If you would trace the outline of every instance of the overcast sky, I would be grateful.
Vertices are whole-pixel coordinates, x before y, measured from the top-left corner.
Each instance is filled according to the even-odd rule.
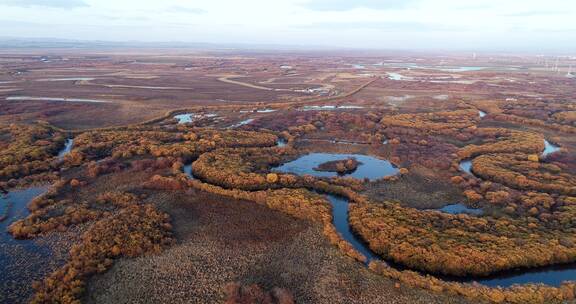
[[[364,0],[213,0],[205,1],[185,0],[0,0],[0,37],[46,37],[90,40],[133,41],[166,41],[265,44],[400,49],[440,49],[512,51],[527,50],[536,52],[553,51],[576,53],[576,1],[572,0]]]

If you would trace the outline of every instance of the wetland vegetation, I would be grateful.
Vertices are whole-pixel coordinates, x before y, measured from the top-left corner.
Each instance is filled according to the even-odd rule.
[[[400,72],[386,64],[364,64],[353,69],[375,72],[368,78],[350,70],[355,57],[335,69],[322,58],[315,58],[317,66],[335,70],[319,87],[317,70],[304,69],[296,76],[287,71],[299,70],[298,59],[285,60],[291,69],[280,68],[277,60],[262,61],[271,69],[233,80],[205,73],[218,66],[211,58],[197,59],[205,82],[241,94],[254,91],[254,102],[176,105],[153,117],[140,113],[141,122],[108,125],[109,117],[103,117],[97,128],[68,128],[76,121],[60,114],[64,103],[73,111],[82,111],[94,106],[45,98],[53,113],[38,109],[34,99],[28,104],[9,105],[11,122],[0,125],[0,226],[4,231],[1,239],[0,268],[9,273],[0,283],[0,302],[65,303],[103,303],[125,298],[135,302],[166,297],[176,303],[201,302],[252,303],[347,303],[384,302],[390,294],[400,303],[485,302],[508,303],[573,303],[576,292],[576,141],[574,135],[574,105],[563,96],[564,81],[535,74],[559,83],[543,88],[558,98],[545,102],[528,96],[506,99],[473,86],[456,98],[451,97],[463,84],[426,83],[421,73],[459,73],[484,80],[486,73],[507,75],[513,72],[493,66],[435,65],[433,58],[421,68]],[[305,96],[283,84],[330,88],[331,93]],[[74,74],[63,77],[76,86],[97,85],[98,77],[81,79]],[[388,89],[413,96],[390,105],[384,95]],[[110,90],[136,90],[146,82],[132,79]],[[34,277],[18,258],[20,254],[39,270]],[[528,82],[537,76],[513,73]],[[36,109],[35,115],[21,113],[28,107]],[[163,67],[151,65],[149,72],[163,71]],[[451,91],[445,98],[433,98],[444,91]],[[177,60],[178,75],[186,64]],[[163,85],[149,79],[149,87]],[[55,122],[70,119],[64,126]],[[272,96],[276,101],[262,102]]]

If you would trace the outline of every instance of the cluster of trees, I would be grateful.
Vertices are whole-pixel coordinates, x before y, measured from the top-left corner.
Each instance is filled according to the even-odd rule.
[[[406,134],[406,132],[395,132],[398,130],[387,130],[388,138],[392,138],[388,143],[391,147],[391,156],[390,160],[396,165],[405,164],[419,164],[427,168],[434,168],[442,170],[447,170],[451,167],[457,148],[453,145],[442,141],[434,137],[425,137],[414,134]]]
[[[0,181],[8,181],[34,175],[45,175],[51,171],[57,169],[59,164],[56,157],[57,152],[63,147],[66,138],[64,134],[53,130],[43,125],[16,125],[14,124],[6,127],[0,128],[0,140],[4,143],[0,152]],[[46,179],[45,176],[38,176],[39,179]]]
[[[562,112],[557,112],[552,115],[552,118],[557,122],[561,124],[576,126],[576,111],[566,111]]]
[[[472,170],[475,176],[463,175],[452,177],[452,182],[463,188],[464,194],[470,203],[477,205],[488,204],[492,207],[500,208],[505,214],[511,215],[536,217],[546,225],[557,227],[564,226],[558,222],[568,214],[572,214],[572,210],[564,205],[566,195],[573,196],[576,192],[574,175],[568,172],[562,162],[541,162],[538,156],[544,148],[544,139],[542,135],[536,133],[498,128],[479,128],[475,130],[475,137],[483,138],[482,144],[470,144],[460,149],[452,164],[452,171],[459,172],[458,164],[461,159],[472,158]],[[474,176],[482,177],[482,181]]]
[[[569,229],[576,226],[576,222],[571,220],[570,217],[576,216],[576,197],[552,193],[539,192],[528,189],[513,189],[499,183],[486,180],[481,180],[470,175],[458,175],[451,178],[452,182],[462,188],[464,194],[467,199],[469,204],[478,207],[486,207],[490,211],[500,210],[496,213],[503,213],[510,216],[519,217],[531,217],[540,224],[552,229]]]
[[[321,129],[327,132],[346,133],[351,133],[356,134],[372,130],[376,128],[381,115],[380,113],[372,112],[364,113],[366,112],[359,113],[347,111],[293,111],[282,116],[264,117],[253,123],[253,127],[264,126],[278,131],[287,130],[293,134],[299,133],[301,135],[307,132],[313,131]]]
[[[535,100],[519,100],[519,101],[500,103],[499,107],[502,113],[519,118],[525,118],[537,121],[540,121],[555,128],[559,128],[563,126],[568,127],[576,127],[574,123],[576,120],[576,106],[571,102],[561,102],[546,100],[547,101]],[[567,128],[567,130],[573,130],[576,128]]]
[[[39,284],[34,285],[36,292],[31,303],[80,303],[79,298],[83,291],[86,279],[93,274],[102,273],[112,266],[114,258],[121,256],[136,257],[147,252],[159,252],[165,247],[173,244],[174,240],[171,235],[171,228],[168,215],[157,210],[151,205],[132,204],[118,212],[103,218],[94,223],[82,237],[82,242],[71,249],[69,261],[62,267],[51,274]]]
[[[229,188],[236,188],[246,190],[260,190],[270,188],[277,188],[285,186],[292,187],[297,186],[300,178],[290,174],[275,174],[268,176],[269,169],[274,165],[278,165],[284,160],[295,156],[297,152],[291,148],[285,148],[274,147],[270,148],[250,148],[218,149],[214,151],[202,154],[192,165],[194,175],[212,184],[218,185]]]
[[[86,279],[91,275],[106,271],[113,263],[113,259],[122,256],[135,257],[148,252],[157,252],[170,245],[174,242],[171,232],[170,218],[167,214],[159,211],[151,204],[142,204],[134,194],[119,192],[109,192],[101,194],[92,202],[74,203],[70,201],[54,201],[53,196],[67,187],[61,182],[54,191],[39,199],[43,202],[37,202],[29,207],[34,211],[25,219],[17,222],[10,226],[9,230],[16,238],[31,238],[41,233],[57,230],[63,230],[66,226],[85,222],[92,221],[83,235],[80,244],[74,245],[70,252],[70,258],[67,263],[34,286],[36,292],[31,303],[80,303],[79,298],[83,291]]]
[[[473,109],[464,109],[461,110],[441,112],[406,114],[401,114],[389,116],[385,116],[380,120],[380,124],[384,127],[399,127],[419,130],[421,134],[435,134],[460,135],[472,132],[476,127],[479,118],[477,110]]]
[[[520,153],[514,154],[488,154],[477,157],[472,161],[474,173],[482,178],[497,182],[516,189],[548,192],[576,196],[576,176],[563,172],[561,168],[554,164],[540,163],[537,155],[528,155]]]
[[[538,225],[538,221],[528,218],[515,219],[504,217],[500,218],[467,216],[463,214],[455,215],[434,211],[424,211],[403,207],[396,203],[385,202],[381,204],[369,203],[350,203],[349,220],[352,227],[369,245],[371,249],[386,258],[410,267],[428,272],[460,276],[473,275],[486,275],[503,270],[521,267],[534,267],[576,261],[576,246],[571,245],[576,239],[574,227],[555,230]]]
[[[298,156],[298,151],[290,147],[272,147],[270,148],[229,148],[219,149],[202,154],[192,165],[194,176],[208,183],[231,189],[251,190],[249,191],[269,189],[311,187],[309,186],[318,180],[311,175],[299,176],[291,174],[277,173],[270,173],[271,168]],[[362,182],[352,178],[340,177],[333,177],[328,179],[334,184],[337,185],[347,186],[356,189],[362,188]]]
[[[354,172],[361,163],[352,157],[347,159],[331,161],[323,163],[319,165],[313,170],[320,171],[325,171],[336,172],[342,174]]]
[[[576,133],[576,127],[571,126],[557,123],[544,121],[542,120],[524,117],[508,114],[498,114],[491,117],[495,120],[505,121],[509,121],[517,123],[526,125],[530,125],[547,128],[565,133]]]
[[[276,135],[270,133],[227,130],[196,129],[179,126],[171,128],[151,126],[144,126],[125,128],[119,130],[97,131],[83,133],[76,138],[74,152],[80,155],[79,159],[99,159],[110,156],[114,158],[129,158],[141,155],[152,155],[156,157],[178,157],[189,160],[197,157],[201,154],[222,147],[263,147],[274,146],[278,139]],[[76,157],[73,152],[67,158]]]
[[[457,153],[459,159],[466,159],[474,157],[481,154],[498,153],[511,153],[520,152],[530,154],[537,154],[544,150],[544,137],[540,134],[536,133],[498,128],[479,128],[474,131],[474,136],[484,139],[481,145],[471,144],[460,149]]]

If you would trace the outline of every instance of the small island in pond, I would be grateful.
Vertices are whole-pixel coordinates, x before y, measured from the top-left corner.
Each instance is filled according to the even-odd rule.
[[[355,171],[362,163],[358,161],[354,158],[345,159],[330,161],[323,163],[314,168],[314,170],[319,171],[336,172],[339,174],[349,174]]]

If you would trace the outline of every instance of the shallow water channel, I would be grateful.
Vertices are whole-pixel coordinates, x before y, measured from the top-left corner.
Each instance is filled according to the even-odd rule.
[[[360,179],[364,178],[377,179],[396,174],[398,170],[387,161],[364,155],[350,154],[311,153],[277,167],[275,171],[290,173],[301,175],[308,174],[321,177],[336,176],[335,172],[324,172],[313,170],[321,163],[353,157],[362,163],[350,176]],[[543,267],[532,269],[524,269],[507,271],[483,278],[441,276],[442,279],[453,281],[466,282],[474,281],[489,286],[499,286],[506,287],[514,284],[535,283],[542,283],[558,287],[563,281],[576,279],[576,263],[558,266]],[[348,220],[349,201],[345,198],[330,194],[325,194],[332,206],[333,222],[337,230],[342,236],[347,241],[357,250],[367,257],[368,261],[373,260],[383,260],[377,254],[373,252],[365,242],[351,230]],[[460,204],[452,204],[444,207],[438,211],[455,214],[466,213],[480,215],[484,212],[480,209],[472,209]],[[404,269],[401,265],[389,264],[393,267]]]
[[[467,277],[438,276],[446,281],[469,282],[477,282],[486,286],[495,287],[497,286],[506,287],[516,284],[537,283],[541,283],[553,286],[560,286],[563,281],[572,280],[576,280],[576,263],[571,264],[536,268],[532,269],[523,269],[507,271],[486,277],[481,278]],[[365,242],[351,230],[348,220],[348,199],[330,194],[326,195],[332,206],[333,218],[333,223],[337,230],[342,236],[347,241],[357,250],[367,257],[368,263],[372,260],[384,260],[373,252]],[[387,262],[390,266],[402,270],[408,269],[398,264]]]

